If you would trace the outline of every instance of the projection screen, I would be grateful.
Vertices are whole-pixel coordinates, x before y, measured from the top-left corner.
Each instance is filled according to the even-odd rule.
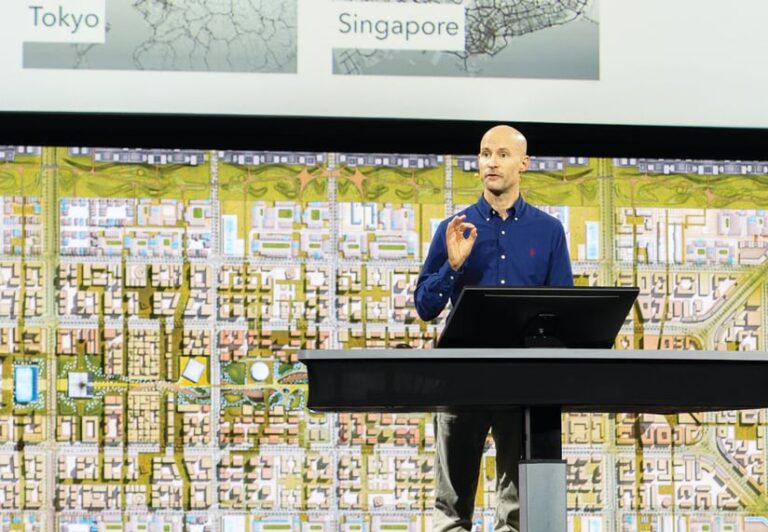
[[[768,41],[763,22],[768,19],[768,2],[747,0],[735,3],[718,0],[630,0],[440,0],[433,2],[406,1],[312,0],[12,0],[1,3],[0,111],[95,112],[493,120],[595,124],[768,128],[768,109],[764,95],[768,72],[762,65]]]

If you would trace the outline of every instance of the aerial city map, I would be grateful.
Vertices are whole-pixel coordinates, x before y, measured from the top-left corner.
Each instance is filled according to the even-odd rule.
[[[423,51],[338,49],[334,50],[334,73],[349,75],[368,75],[465,77],[469,76],[486,77],[575,79],[599,80],[599,0],[465,0],[465,49],[461,51]],[[456,0],[436,0],[435,3],[456,4]],[[420,0],[405,0],[416,3]]]
[[[414,313],[413,294],[420,265],[438,220],[475,201],[481,190],[474,156],[410,154],[199,151],[0,146],[0,510],[0,530],[88,532],[93,531],[429,531],[434,485],[433,431],[431,414],[313,414],[307,410],[306,370],[297,360],[298,349],[386,347],[406,342],[415,348],[431,346],[446,316],[425,324]],[[744,162],[534,157],[522,183],[525,197],[558,218],[565,226],[577,285],[639,285],[639,310],[625,323],[617,346],[650,349],[766,350],[768,286],[768,162]],[[678,415],[571,414],[564,417],[564,451],[567,458],[569,527],[573,532],[688,531],[768,531],[768,490],[766,486],[766,410]],[[493,530],[494,449],[489,437],[477,498],[479,530]]]
[[[103,70],[140,70],[285,73],[295,72],[297,51],[296,0],[108,0],[106,4],[106,34],[104,44],[25,43],[23,54],[24,68],[98,69]]]

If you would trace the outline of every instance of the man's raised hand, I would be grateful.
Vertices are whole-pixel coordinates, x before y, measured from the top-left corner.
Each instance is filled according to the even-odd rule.
[[[477,237],[477,228],[472,224],[468,222],[464,222],[466,215],[456,216],[448,223],[446,231],[446,243],[449,265],[455,271],[459,270],[469,256],[473,246]],[[468,236],[464,237],[467,231],[469,232]]]

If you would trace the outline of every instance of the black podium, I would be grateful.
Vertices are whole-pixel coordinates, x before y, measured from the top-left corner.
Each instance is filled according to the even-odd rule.
[[[302,351],[299,359],[307,365],[309,374],[309,407],[315,411],[424,412],[457,408],[558,407],[567,412],[637,412],[670,413],[762,408],[768,407],[768,353],[704,351],[651,351],[533,348],[516,349],[402,349]],[[515,387],[509,385],[509,374],[515,375]],[[561,519],[565,518],[565,500],[561,498],[562,505]],[[543,501],[549,513],[553,507],[548,501]],[[543,529],[529,526],[528,531]]]
[[[639,291],[633,288],[465,287],[457,301],[434,350],[303,351],[298,358],[309,367],[309,408],[320,411],[413,411],[521,408],[523,412],[524,459],[520,467],[521,530],[525,532],[566,532],[566,474],[561,449],[561,411],[576,406],[592,411],[623,403],[624,388],[612,390],[600,379],[611,379],[604,371],[615,364],[611,357],[593,357],[598,353],[607,354]],[[626,377],[627,366],[611,368]],[[599,392],[590,398],[584,393]]]

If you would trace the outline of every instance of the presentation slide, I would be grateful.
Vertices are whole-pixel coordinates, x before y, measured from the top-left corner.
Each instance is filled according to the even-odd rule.
[[[768,128],[768,109],[764,96],[768,73],[761,65],[768,46],[768,1],[680,0],[443,0],[430,1],[292,0],[6,0],[0,3],[0,73],[0,111],[101,112],[485,120],[564,123]]]

